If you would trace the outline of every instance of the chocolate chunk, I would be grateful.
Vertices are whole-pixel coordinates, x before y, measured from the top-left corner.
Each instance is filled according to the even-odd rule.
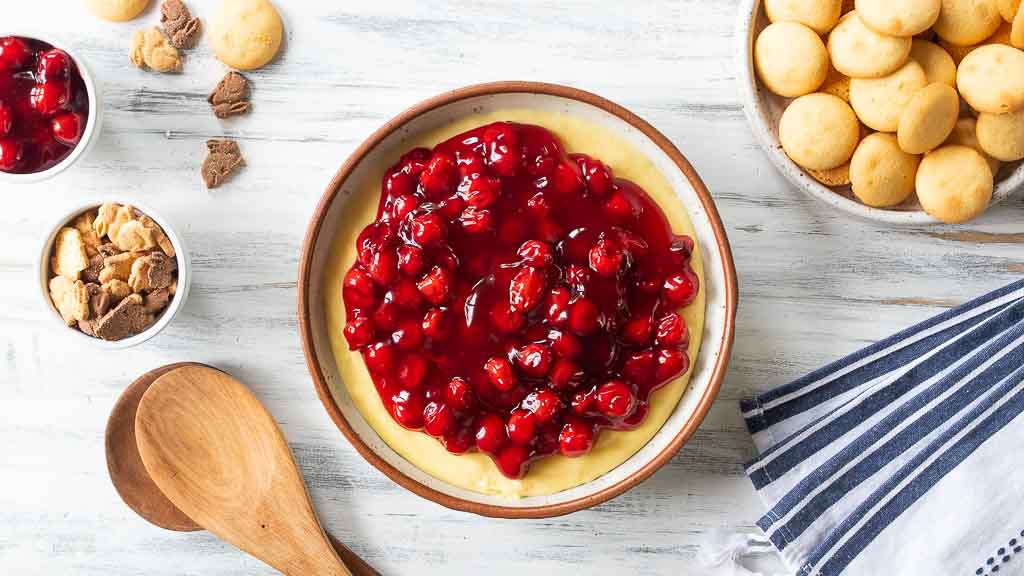
[[[98,253],[105,257],[111,257],[121,253],[121,250],[117,248],[114,244],[109,242],[99,246],[97,249]]]
[[[84,283],[94,283],[99,282],[100,274],[101,271],[104,267],[104,257],[102,253],[98,252],[97,253],[89,257],[89,265],[86,269],[82,271],[80,277]]]
[[[202,175],[206,185],[210,189],[218,187],[245,163],[237,143],[228,139],[212,139],[207,141],[208,155],[202,166]]]
[[[108,291],[98,284],[94,283],[86,284],[86,288],[89,299],[90,318],[95,320],[107,314],[112,304],[112,297],[109,291]]]
[[[78,328],[84,333],[89,336],[96,337],[95,326],[98,320],[78,320]]]
[[[175,259],[168,257],[162,253],[154,252],[147,257],[149,262],[148,277],[149,290],[165,289],[170,286],[174,278],[174,273],[177,269],[177,263]]]
[[[248,80],[241,74],[230,70],[218,84],[214,90],[208,97],[208,101],[213,108],[215,115],[219,118],[225,118],[235,115],[246,114],[251,108],[249,97],[250,92]]]
[[[160,288],[145,295],[143,299],[143,306],[146,311],[151,314],[156,314],[160,312],[168,305],[171,296],[169,290],[166,288]]]
[[[97,336],[105,340],[116,341],[141,333],[154,323],[155,317],[147,312],[143,306],[141,295],[133,294],[123,299],[120,303],[101,318],[91,327]]]
[[[165,0],[161,6],[161,23],[166,35],[174,47],[186,49],[194,47],[201,35],[201,20],[192,17],[189,10],[181,0]]]

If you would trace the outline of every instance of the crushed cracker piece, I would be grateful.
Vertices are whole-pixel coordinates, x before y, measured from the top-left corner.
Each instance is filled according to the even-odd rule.
[[[131,42],[130,59],[137,67],[143,68],[147,67],[157,72],[163,73],[180,71],[182,67],[182,60],[178,51],[158,27],[154,26],[143,31],[137,31],[133,34]]]
[[[71,280],[77,280],[81,272],[90,266],[81,234],[76,228],[64,227],[57,234],[55,241],[54,255],[51,262],[54,273],[64,276]]]

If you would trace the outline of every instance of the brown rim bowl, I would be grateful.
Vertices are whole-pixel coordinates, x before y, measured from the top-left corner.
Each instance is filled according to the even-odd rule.
[[[710,193],[683,154],[659,131],[625,108],[593,94],[560,85],[510,81],[469,86],[436,96],[416,105],[392,119],[360,145],[344,163],[326,189],[312,217],[303,246],[298,281],[300,331],[307,363],[320,399],[342,433],[366,460],[404,488],[446,507],[492,517],[515,518],[541,518],[567,514],[605,502],[638,485],[671,459],[695,432],[711,406],[724,379],[732,345],[738,294],[735,271],[727,236]],[[692,220],[705,266],[705,323],[700,351],[693,363],[691,379],[681,399],[663,426],[643,448],[617,467],[597,479],[555,494],[511,500],[462,489],[427,474],[394,452],[371,427],[350,398],[339,373],[329,340],[324,309],[324,273],[343,207],[352,195],[353,183],[383,176],[381,157],[393,162],[408,146],[407,141],[459,118],[514,108],[539,109],[582,117],[613,131],[646,155],[667,179]]]

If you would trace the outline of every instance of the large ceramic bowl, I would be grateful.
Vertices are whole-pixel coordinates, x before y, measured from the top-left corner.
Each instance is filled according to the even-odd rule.
[[[938,220],[924,212],[914,195],[901,205],[884,209],[867,206],[858,201],[849,187],[831,188],[820,183],[792,161],[784,152],[778,138],[779,119],[791,100],[774,94],[767,90],[755,76],[753,61],[753,43],[757,36],[769,23],[764,11],[762,0],[741,0],[736,31],[738,80],[742,93],[744,109],[756,139],[772,163],[794,186],[809,195],[845,212],[864,219],[896,225],[917,225],[942,224]],[[1003,165],[996,177],[996,183],[990,205],[1006,199],[1024,184],[1024,165],[1018,162]]]
[[[501,82],[467,87],[434,97],[397,116],[368,138],[345,162],[327,188],[313,216],[306,237],[300,264],[299,287],[300,330],[308,365],[321,400],[335,423],[361,455],[394,481],[421,496],[451,508],[494,517],[525,518],[548,517],[569,513],[606,501],[637,485],[666,463],[694,433],[708,411],[724,378],[732,344],[737,291],[733,262],[725,231],[711,196],[689,162],[669,140],[650,125],[624,108],[595,95],[563,86],[521,82]],[[385,163],[393,160],[418,136],[465,117],[513,108],[528,108],[579,116],[615,132],[648,157],[665,177],[692,219],[705,267],[706,312],[702,342],[687,389],[664,425],[645,446],[618,467],[588,483],[547,496],[533,496],[512,500],[463,489],[439,480],[405,460],[382,440],[357,408],[342,381],[327,334],[340,328],[325,325],[324,273],[342,213],[357,183],[369,178],[379,183]]]

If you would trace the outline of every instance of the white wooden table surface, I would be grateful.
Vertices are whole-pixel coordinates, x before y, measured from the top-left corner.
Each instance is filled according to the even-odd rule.
[[[433,2],[276,0],[287,24],[287,45],[276,63],[252,74],[255,111],[248,117],[220,123],[210,112],[204,97],[225,71],[204,43],[189,53],[184,75],[160,76],[133,69],[126,57],[131,30],[157,22],[155,9],[131,24],[109,24],[88,16],[81,0],[3,2],[0,33],[36,28],[59,37],[80,50],[103,85],[106,101],[103,134],[93,153],[69,173],[34,187],[0,186],[0,574],[150,575],[273,574],[271,570],[206,534],[172,534],[146,524],[122,504],[107,478],[102,437],[108,412],[124,386],[145,370],[179,360],[217,364],[249,384],[277,417],[294,450],[326,527],[386,574],[689,574],[706,574],[694,558],[703,533],[719,527],[750,529],[761,509],[740,465],[753,452],[736,407],[737,399],[779,384],[940,310],[1024,275],[1024,200],[1017,197],[965,227],[893,229],[855,221],[797,193],[772,169],[750,135],[739,103],[733,61],[736,0]],[[713,193],[732,242],[742,288],[736,341],[728,379],[701,430],[671,463],[638,488],[598,508],[551,520],[501,522],[450,511],[402,490],[360,458],[330,421],[314,392],[301,351],[295,315],[297,260],[308,217],[334,171],[357,144],[392,115],[431,95],[466,84],[502,79],[529,79],[569,84],[601,94],[635,111],[668,135],[689,157]],[[51,329],[32,272],[44,229],[85,196],[121,195],[152,205],[173,222],[191,247],[194,264],[192,295],[173,325],[141,348],[102,354]],[[223,135],[239,138],[249,165],[229,186],[207,193],[198,176],[206,138]],[[209,15],[216,0],[188,0],[198,17]]]

